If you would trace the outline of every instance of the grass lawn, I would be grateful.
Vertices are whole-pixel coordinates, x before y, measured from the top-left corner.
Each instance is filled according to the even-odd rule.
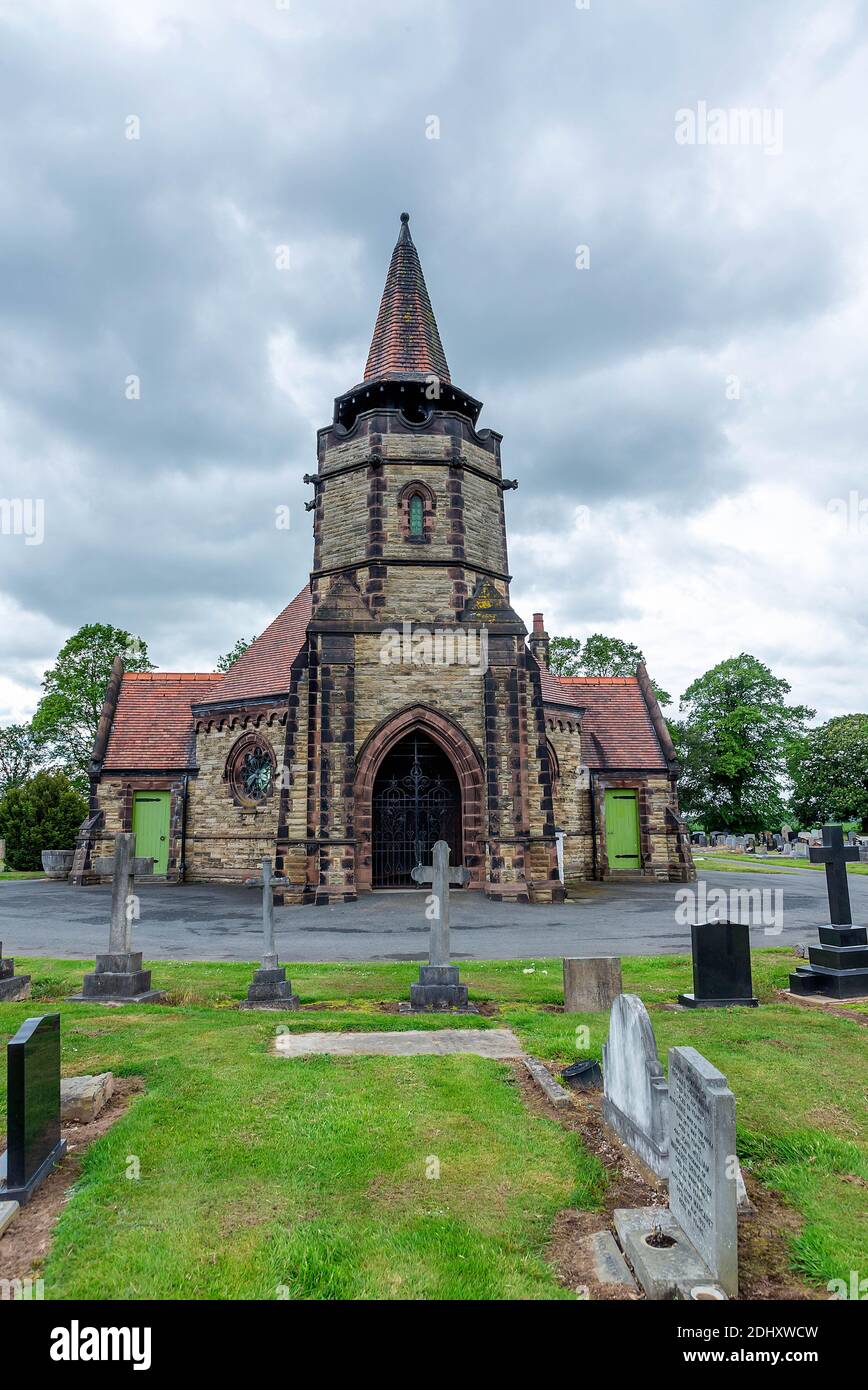
[[[766,856],[728,852],[724,854],[703,854],[694,852],[693,858],[696,866],[722,871],[754,872],[775,873],[807,870],[817,872],[824,871],[824,865],[777,855]],[[846,871],[851,874],[868,874],[868,864],[857,862],[846,864]]]
[[[41,879],[47,877],[43,871],[25,871],[3,870],[0,874],[0,881],[7,880],[34,879]]]
[[[288,970],[302,1002],[333,1006],[294,1014],[247,1013],[231,1007],[246,991],[251,965],[153,962],[154,985],[169,990],[168,1005],[117,1009],[59,1002],[81,979],[86,962],[20,960],[19,970],[33,974],[34,1001],[0,1006],[0,1031],[5,1041],[27,1015],[56,1005],[62,1014],[64,1074],[104,1070],[143,1077],[147,1090],[90,1150],[42,1271],[46,1298],[313,1298],[570,1298],[543,1256],[555,1215],[565,1205],[591,1210],[600,1203],[606,1173],[573,1132],[525,1107],[508,1064],[472,1057],[278,1059],[267,1052],[275,1030],[509,1026],[534,1054],[560,1063],[601,1052],[607,1015],[565,1015],[551,1007],[561,1002],[561,961],[462,963],[472,999],[494,1001],[498,1017],[421,1019],[380,1012],[378,1002],[406,997],[417,965],[301,964]],[[642,995],[651,1012],[663,1061],[673,1043],[694,1044],[724,1071],[735,1093],[742,1164],[794,1206],[805,1223],[791,1246],[793,1267],[820,1286],[868,1263],[868,1147],[863,1127],[868,1030],[853,1021],[773,1000],[795,959],[785,950],[754,952],[755,986],[765,1006],[757,1010],[671,1012],[663,1007],[691,982],[688,956],[624,959],[625,988]],[[588,1025],[590,1045],[576,1048],[576,1027]],[[137,1158],[141,1177],[126,1176]]]

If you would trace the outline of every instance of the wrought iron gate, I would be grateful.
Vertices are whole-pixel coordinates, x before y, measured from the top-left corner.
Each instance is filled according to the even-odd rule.
[[[447,757],[434,742],[423,735],[410,735],[399,743],[385,758],[375,784],[372,808],[372,887],[416,887],[411,878],[412,868],[419,863],[430,863],[434,843],[441,838],[450,845],[452,864],[462,863],[460,789],[453,769]]]

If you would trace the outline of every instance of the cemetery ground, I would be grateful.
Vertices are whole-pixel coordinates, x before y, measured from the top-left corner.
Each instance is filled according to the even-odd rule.
[[[475,1056],[274,1056],[275,1032],[424,1030],[461,1027],[511,1029],[528,1052],[554,1065],[601,1053],[609,1014],[563,1014],[561,960],[464,961],[461,974],[481,1012],[476,1016],[405,1016],[397,1012],[418,972],[416,963],[299,963],[288,967],[300,1012],[241,1012],[253,963],[151,960],[154,987],[167,991],[162,1005],[116,1007],[67,1003],[89,962],[21,956],[16,969],[33,976],[33,1000],[0,1006],[4,1044],[25,1018],[39,1012],[61,1012],[63,1075],[112,1071],[124,1082],[107,1121],[66,1159],[0,1240],[0,1278],[41,1277],[46,1299],[364,1299],[575,1299],[577,1286],[590,1285],[592,1298],[617,1296],[612,1288],[594,1287],[579,1253],[581,1234],[607,1226],[612,1208],[649,1201],[649,1179],[611,1137],[603,1137],[598,1098],[579,1096],[568,1110],[553,1110],[518,1063]],[[827,1282],[868,1268],[868,1146],[863,1128],[868,1034],[865,1011],[800,1007],[779,995],[797,961],[789,948],[753,952],[754,984],[761,1008],[678,1011],[672,1001],[692,984],[689,953],[623,958],[624,989],[640,995],[649,1009],[664,1067],[669,1046],[692,1044],[724,1073],[737,1098],[738,1151],[757,1215],[740,1223],[741,1297],[828,1297]]]

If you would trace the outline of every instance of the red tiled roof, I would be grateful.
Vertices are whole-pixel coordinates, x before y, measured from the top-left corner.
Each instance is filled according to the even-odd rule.
[[[238,659],[221,678],[219,685],[212,686],[200,702],[219,702],[252,698],[286,693],[289,688],[291,666],[305,640],[307,627],[311,614],[311,598],[309,588],[305,587]]]
[[[584,711],[581,722],[583,759],[588,767],[601,769],[634,768],[667,771],[667,762],[656,734],[647,705],[636,677],[560,677],[541,669],[543,699],[546,704],[571,705]]]
[[[401,230],[392,255],[364,374],[364,381],[403,378],[409,376],[434,376],[448,383],[451,379],[417,251],[409,231],[409,214],[403,212]]]
[[[226,673],[124,673],[102,770],[182,768],[190,766],[193,759],[193,705],[283,694],[288,690],[290,668],[305,639],[310,613],[310,592],[305,587]]]
[[[220,673],[131,673],[124,673],[102,769],[142,769],[185,768],[192,762],[192,726],[191,703],[204,698],[222,678]]]

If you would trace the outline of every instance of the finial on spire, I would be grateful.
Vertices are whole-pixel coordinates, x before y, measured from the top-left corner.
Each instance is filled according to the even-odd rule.
[[[408,224],[410,219],[410,215],[407,211],[400,213],[400,219],[403,224]]]

